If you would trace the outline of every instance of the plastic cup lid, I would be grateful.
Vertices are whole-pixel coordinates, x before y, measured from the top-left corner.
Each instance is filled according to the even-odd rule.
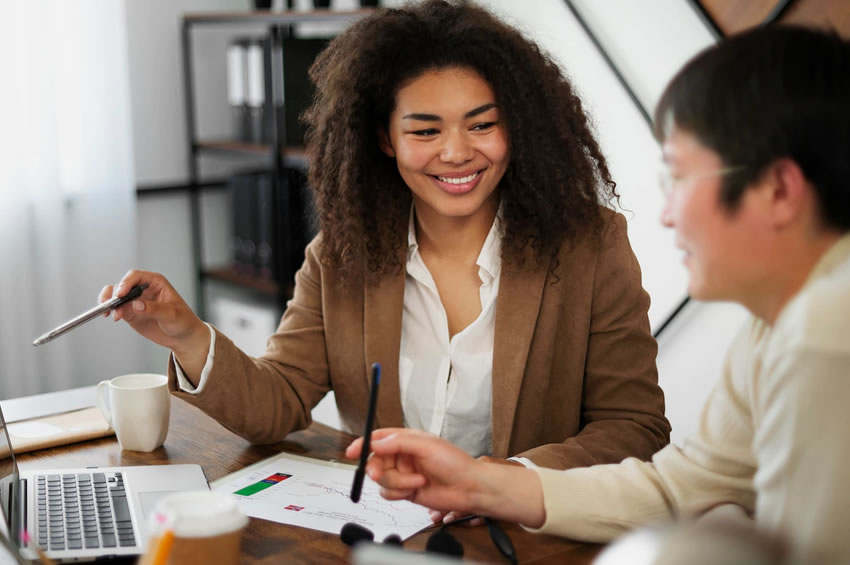
[[[248,518],[239,510],[236,499],[229,494],[211,491],[194,491],[171,494],[158,501],[151,519],[154,529],[170,528],[177,537],[211,537],[240,530],[248,523]]]

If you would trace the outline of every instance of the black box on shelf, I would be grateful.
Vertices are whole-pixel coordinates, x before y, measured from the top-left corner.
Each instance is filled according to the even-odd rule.
[[[304,258],[304,248],[315,235],[312,200],[303,171],[296,169],[284,169],[283,173],[277,180],[270,171],[248,171],[233,176],[229,182],[231,194],[233,221],[233,233],[232,254],[234,271],[244,275],[286,284],[292,281]]]
[[[317,233],[315,213],[312,194],[304,171],[299,169],[287,169],[286,180],[287,188],[286,193],[288,201],[280,203],[282,217],[285,213],[288,224],[286,232],[291,235],[287,244],[288,251],[287,262],[291,279],[300,267],[304,260],[304,250]]]
[[[282,51],[284,87],[283,92],[284,125],[286,133],[284,143],[291,146],[303,146],[306,128],[300,119],[301,114],[307,109],[312,102],[314,94],[314,88],[308,76],[308,70],[317,56],[327,45],[328,39],[311,39],[285,38],[283,42]]]
[[[297,169],[286,168],[280,182],[281,189],[276,204],[277,236],[275,240],[275,254],[278,259],[278,282],[285,283],[293,281],[295,272],[301,267],[304,259],[304,249],[316,234],[313,219],[313,202],[304,171]]]
[[[255,258],[255,264],[257,275],[261,278],[270,280],[274,279],[275,237],[275,224],[273,214],[274,209],[273,186],[271,174],[257,175],[256,182],[257,201],[256,214],[257,232],[258,236],[257,243],[257,250]]]
[[[232,258],[232,267],[236,272],[246,275],[255,275],[256,254],[258,234],[256,217],[257,201],[256,178],[257,173],[235,174],[229,181],[233,222],[233,236],[231,244]]]

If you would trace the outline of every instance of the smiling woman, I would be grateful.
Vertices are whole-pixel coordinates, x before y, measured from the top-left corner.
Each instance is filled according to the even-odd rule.
[[[321,233],[309,246],[288,308],[264,355],[254,359],[237,350],[226,337],[197,318],[160,274],[134,271],[125,276],[117,294],[145,281],[151,285],[144,295],[116,312],[143,335],[172,349],[171,390],[254,442],[273,442],[310,423],[310,410],[332,388],[344,425],[353,432],[362,429],[367,408],[369,367],[376,361],[384,367],[375,425],[403,425],[439,434],[472,455],[564,468],[648,456],[668,442],[669,428],[654,363],[656,348],[647,319],[649,300],[640,283],[640,270],[628,244],[624,218],[606,207],[618,196],[579,100],[561,70],[530,41],[486,11],[468,3],[431,0],[403,9],[384,9],[354,23],[320,54],[310,72],[317,94],[306,115],[309,180],[316,197]],[[107,299],[115,291],[108,285],[100,298]]]
[[[443,144],[442,152],[468,151],[464,146],[454,147],[458,131],[440,131],[440,120],[456,120],[486,103],[488,116],[468,116],[472,128],[488,130],[490,123],[505,137],[511,155],[498,186],[504,257],[509,264],[522,265],[526,260],[547,261],[564,240],[603,229],[601,207],[618,197],[607,164],[590,129],[581,101],[557,64],[542,54],[537,45],[481,8],[428,1],[421,6],[403,10],[385,10],[356,23],[320,56],[311,72],[318,90],[315,103],[305,116],[315,142],[309,148],[311,183],[317,193],[321,223],[334,226],[334,233],[324,233],[323,255],[338,266],[343,277],[364,270],[372,282],[404,265],[397,252],[405,245],[404,227],[407,222],[411,196],[404,169],[388,151],[387,136],[412,136]],[[456,116],[445,116],[426,108],[451,101]],[[463,109],[458,98],[480,98]],[[405,122],[403,131],[395,118],[406,116]],[[476,171],[455,168],[454,172],[471,174]],[[400,103],[417,105],[400,111]],[[418,83],[417,92],[411,92],[412,83]],[[457,154],[441,158],[458,159]]]

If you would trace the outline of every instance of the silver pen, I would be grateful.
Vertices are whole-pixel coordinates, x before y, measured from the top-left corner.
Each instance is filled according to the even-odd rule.
[[[33,341],[33,345],[37,346],[48,342],[97,317],[113,309],[142,295],[143,291],[149,286],[147,282],[142,284],[135,286],[123,297],[115,297],[91,309],[68,321],[47,333],[39,337]]]

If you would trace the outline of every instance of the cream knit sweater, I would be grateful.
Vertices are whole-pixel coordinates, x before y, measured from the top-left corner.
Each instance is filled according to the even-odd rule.
[[[758,527],[790,539],[797,554],[808,562],[850,561],[850,235],[844,236],[822,257],[804,287],[783,310],[772,328],[756,318],[747,323],[730,348],[721,379],[704,405],[697,434],[681,448],[672,444],[658,452],[650,463],[632,459],[613,465],[603,465],[565,471],[538,469],[543,486],[547,520],[539,531],[587,541],[608,541],[632,527],[678,516],[698,515],[722,503],[736,503],[753,516]]]

